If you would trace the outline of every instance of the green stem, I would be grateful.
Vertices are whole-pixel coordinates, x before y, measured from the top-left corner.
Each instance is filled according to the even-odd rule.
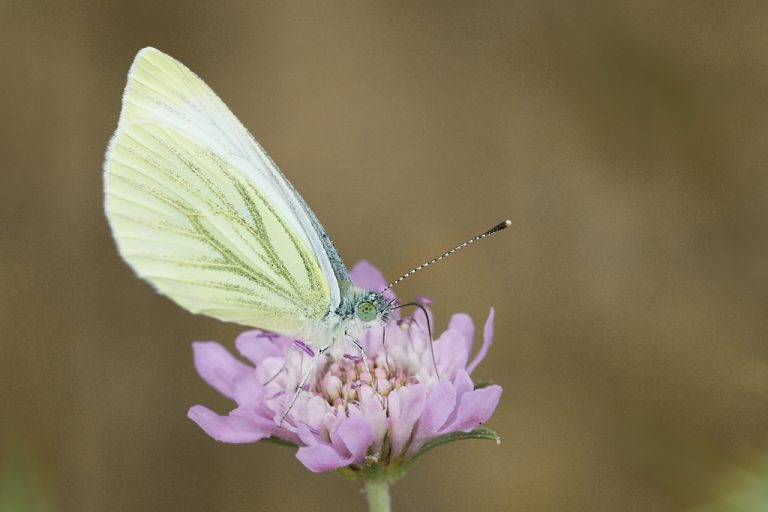
[[[369,508],[369,512],[390,512],[391,508],[390,504],[389,481],[384,478],[368,481],[365,484],[365,490]]]

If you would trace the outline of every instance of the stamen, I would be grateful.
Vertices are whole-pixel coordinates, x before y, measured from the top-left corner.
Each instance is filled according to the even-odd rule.
[[[315,355],[314,351],[306,344],[303,341],[299,340],[294,340],[293,343],[303,350],[305,352],[311,357],[314,357]]]

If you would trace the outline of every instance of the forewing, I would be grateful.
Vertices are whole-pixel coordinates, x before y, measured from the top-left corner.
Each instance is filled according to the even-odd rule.
[[[291,197],[270,185],[270,175],[253,140],[223,104],[201,81],[175,61],[157,51],[143,50],[132,67],[119,126],[109,148],[105,165],[106,211],[121,253],[138,274],[188,310],[221,319],[290,334],[298,333],[308,319],[320,320],[333,305],[331,286],[338,290],[336,279],[322,268],[323,262],[331,269],[323,244],[313,231],[308,234],[294,212],[304,213],[300,202],[290,206]],[[320,254],[307,240],[313,237],[320,246]]]
[[[269,201],[270,205],[312,254],[327,284],[329,296],[326,312],[337,308],[340,301],[339,280],[350,280],[347,272],[334,246],[310,209],[263,149],[212,90],[196,75],[178,61],[154,48],[145,48],[138,53],[130,70],[116,137],[128,126],[136,122],[169,126],[192,142],[210,150],[234,169]]]

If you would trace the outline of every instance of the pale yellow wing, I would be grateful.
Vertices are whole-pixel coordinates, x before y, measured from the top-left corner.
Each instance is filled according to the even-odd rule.
[[[105,199],[107,216],[120,252],[136,273],[186,309],[220,319],[295,335],[308,323],[320,321],[328,311],[335,308],[332,289],[339,290],[322,243],[314,231],[308,233],[299,214],[305,211],[272,174],[265,162],[271,162],[226,107],[204,83],[176,61],[156,50],[146,49],[139,53],[129,75],[120,122],[109,148],[105,164]]]

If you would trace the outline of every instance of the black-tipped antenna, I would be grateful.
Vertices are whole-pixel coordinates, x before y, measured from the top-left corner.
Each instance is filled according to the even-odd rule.
[[[388,290],[410,276],[423,269],[441,260],[459,250],[479,240],[494,234],[511,226],[512,222],[509,220],[505,220],[492,228],[477,236],[464,242],[435,258],[416,267],[387,285],[381,292],[382,293]]]

